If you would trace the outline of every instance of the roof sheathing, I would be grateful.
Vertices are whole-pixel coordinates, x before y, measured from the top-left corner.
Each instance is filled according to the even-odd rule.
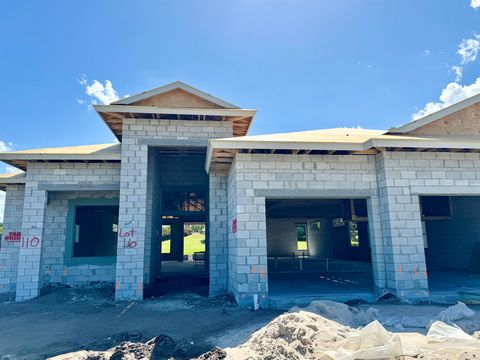
[[[121,144],[100,144],[98,145],[74,146],[69,147],[49,148],[16,151],[0,153],[0,161],[7,163],[22,170],[26,170],[28,162],[102,162],[120,162],[121,156],[120,152],[121,148]]]
[[[6,190],[7,185],[12,185],[25,184],[26,176],[27,175],[23,172],[14,172],[10,173],[0,174],[0,190]]]
[[[206,166],[207,173],[212,168],[220,170],[228,170],[236,153],[248,153],[310,155],[324,155],[343,154],[362,155],[375,154],[382,151],[427,152],[433,151],[446,152],[480,152],[480,136],[442,136],[391,134],[384,131],[351,129],[330,129],[306,132],[253,136],[235,138],[210,140],[207,153]],[[312,139],[312,135],[316,135],[318,139]]]

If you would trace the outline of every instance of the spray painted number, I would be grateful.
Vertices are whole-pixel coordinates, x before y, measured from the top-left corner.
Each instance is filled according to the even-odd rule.
[[[134,229],[130,229],[130,230],[123,232],[120,229],[119,233],[119,237],[124,239],[124,247],[129,248],[135,248],[137,245],[137,243],[133,238],[136,232]]]
[[[22,237],[22,248],[36,248],[40,243],[40,239],[36,236],[31,237],[33,238]]]
[[[125,246],[125,247],[130,248],[135,248],[137,246],[137,242],[132,240],[128,240],[128,241]]]

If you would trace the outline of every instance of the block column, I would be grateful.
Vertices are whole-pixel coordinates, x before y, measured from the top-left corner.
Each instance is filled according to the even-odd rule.
[[[22,220],[22,232],[19,247],[18,269],[16,291],[16,302],[32,299],[40,294],[41,286],[41,267],[44,229],[44,225],[47,202],[47,191],[37,189],[37,182],[29,181],[27,174],[27,179],[24,202]]]
[[[386,287],[386,280],[385,257],[383,235],[381,225],[381,217],[379,207],[379,199],[377,195],[367,198],[368,222],[370,243],[372,263],[372,267],[375,290],[376,295],[382,295]]]
[[[264,197],[255,196],[254,188],[251,181],[244,181],[241,167],[243,164],[234,161],[228,177],[229,219],[229,272],[230,280],[229,287],[241,307],[252,307],[254,295],[258,296],[259,306],[264,307],[269,307],[268,294],[267,242],[266,235],[266,210]]]
[[[414,299],[421,299],[429,296],[424,246],[422,231],[419,197],[410,193],[410,181],[402,178],[401,172],[396,169],[395,162],[390,159],[391,155],[387,151],[377,154],[377,163],[379,194],[379,201],[384,248],[386,282],[387,288],[401,298]]]
[[[2,240],[2,244],[0,248],[0,293],[5,292],[14,292],[16,288],[17,272],[18,266],[19,252],[21,241],[22,221],[25,189],[24,185],[8,185],[6,191]]]
[[[227,193],[227,173],[212,170],[209,176],[209,222],[208,226],[209,236],[208,240],[209,272],[209,295],[213,296],[227,291],[228,271],[228,232]]]
[[[147,222],[147,180],[148,158],[148,149],[146,145],[138,144],[136,139],[128,136],[128,132],[124,132],[122,144],[120,194],[119,217],[116,273],[115,300],[119,301],[126,300],[143,300],[144,280],[148,279],[149,267],[145,260],[145,256],[151,256],[144,250],[149,247],[146,230]]]

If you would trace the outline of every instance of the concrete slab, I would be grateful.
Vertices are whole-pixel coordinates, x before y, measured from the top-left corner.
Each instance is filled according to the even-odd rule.
[[[344,271],[340,273],[319,272],[315,273],[277,273],[269,274],[269,290],[270,306],[273,308],[285,309],[294,305],[303,306],[307,305],[314,300],[323,299],[339,301],[343,302],[351,300],[362,300],[370,302],[375,300],[373,279],[371,271]]]
[[[471,273],[459,271],[435,270],[428,272],[430,299],[435,302],[449,304],[458,301],[480,303],[480,274],[476,273]]]

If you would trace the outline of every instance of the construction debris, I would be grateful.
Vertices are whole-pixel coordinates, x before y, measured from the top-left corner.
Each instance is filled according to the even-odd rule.
[[[166,335],[160,335],[145,343],[137,342],[132,342],[126,341],[112,348],[105,351],[88,351],[84,350],[60,355],[51,358],[48,360],[124,360],[157,359],[184,358],[185,354],[182,353],[182,349],[177,347],[177,346],[172,338]]]
[[[377,319],[363,327],[353,328],[377,314],[375,310],[364,312],[336,302],[315,301],[304,309],[294,308],[289,312],[281,315],[253,334],[247,342],[236,347],[225,349],[226,359],[243,359],[247,358],[264,359],[294,359],[301,360],[306,359],[341,360],[395,358],[400,356],[427,359],[457,359],[461,353],[466,358],[480,356],[480,340],[466,333],[458,327],[441,321],[433,322],[426,336],[419,333],[392,333],[386,330]],[[438,315],[447,319],[462,318],[473,313],[466,305],[459,303]]]

